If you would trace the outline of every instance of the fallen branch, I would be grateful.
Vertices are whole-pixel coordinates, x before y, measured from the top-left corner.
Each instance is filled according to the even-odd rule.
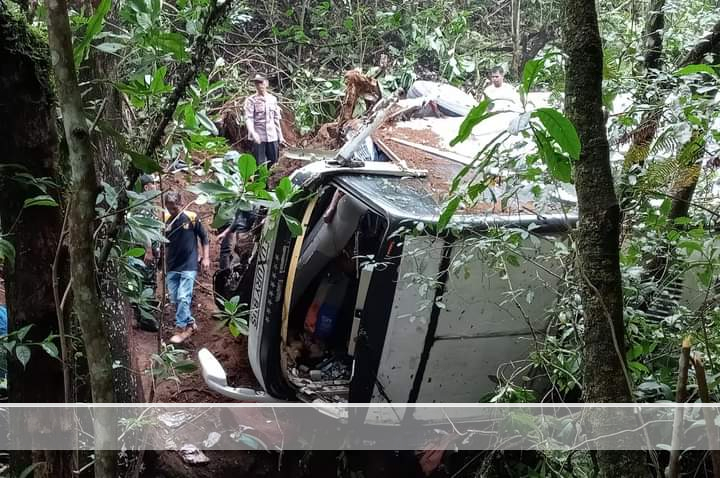
[[[668,478],[678,478],[679,474],[679,464],[681,452],[680,448],[683,435],[684,409],[683,407],[676,406],[673,424],[673,432],[671,446],[671,454],[667,474]],[[690,350],[691,342],[689,336],[683,340],[679,362],[679,371],[676,392],[676,403],[684,403],[687,399],[687,391],[688,373],[690,362]]]

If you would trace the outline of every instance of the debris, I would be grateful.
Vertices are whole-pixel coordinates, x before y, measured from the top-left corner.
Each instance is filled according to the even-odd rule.
[[[168,427],[172,428],[176,428],[180,426],[189,421],[193,417],[190,414],[182,411],[177,411],[175,412],[169,412],[162,414],[158,416],[158,420]]]
[[[322,371],[318,370],[311,370],[310,373],[310,379],[315,382],[318,382],[322,380]]]
[[[421,80],[418,80],[410,87],[407,94],[408,98],[426,98],[436,102],[441,112],[448,115],[458,117],[464,117],[478,103],[473,97],[460,89],[448,84]]]
[[[203,444],[204,448],[210,448],[216,445],[219,441],[221,437],[221,434],[217,432],[210,432],[207,439],[203,441]]]
[[[357,69],[346,71],[345,78],[346,91],[338,119],[337,124],[342,125],[352,118],[357,102],[361,98],[365,99],[367,111],[371,108],[374,103],[380,100],[381,94],[378,84],[376,80],[363,74]]]
[[[203,464],[207,463],[210,461],[208,457],[194,445],[190,444],[185,444],[179,451],[180,455],[184,462],[192,465]]]

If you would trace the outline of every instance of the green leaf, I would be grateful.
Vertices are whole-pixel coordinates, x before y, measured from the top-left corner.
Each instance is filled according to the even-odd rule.
[[[674,76],[687,76],[700,73],[705,73],[714,76],[718,76],[717,71],[712,67],[706,64],[693,64],[684,67],[674,72]]]
[[[59,356],[59,352],[57,348],[54,343],[47,341],[41,343],[41,346],[45,352],[47,352],[50,356],[54,358],[58,358]]]
[[[567,183],[572,183],[572,167],[571,160],[566,156],[554,151],[548,155],[546,159],[546,163],[549,171],[553,178],[559,181]]]
[[[545,128],[551,137],[555,140],[562,150],[566,152],[572,159],[578,160],[580,155],[581,147],[580,141],[575,128],[572,124],[562,113],[550,108],[541,108],[534,111],[532,115],[538,118]]]
[[[197,80],[200,90],[206,92],[209,88],[209,81],[207,75],[203,73],[201,73]]]
[[[178,33],[170,32],[166,32],[158,35],[155,39],[155,44],[160,47],[160,49],[173,55],[178,60],[182,60],[186,58],[187,54],[185,50],[185,37]]]
[[[523,70],[522,86],[522,91],[527,95],[532,87],[539,73],[544,65],[544,59],[535,59],[527,62]]]
[[[121,50],[125,48],[125,45],[123,44],[111,42],[106,42],[95,46],[96,49],[105,53],[112,54],[116,53]]]
[[[196,185],[191,189],[193,189],[206,194],[210,196],[215,196],[219,194],[226,195],[228,194],[233,195],[235,194],[229,189],[217,183],[208,182],[206,183],[200,183]]]
[[[153,94],[157,94],[161,93],[165,91],[165,81],[164,81],[167,71],[167,67],[163,66],[158,68],[153,75],[152,80],[150,85],[150,89]]]
[[[486,99],[481,102],[476,106],[472,108],[460,126],[457,136],[449,144],[453,146],[467,139],[475,126],[492,115],[492,113],[487,113],[487,109],[490,103],[490,101]]]
[[[217,136],[219,133],[214,123],[209,119],[205,113],[200,111],[196,113],[197,118],[203,127],[214,135]]]
[[[94,13],[87,24],[84,36],[80,43],[74,47],[74,56],[76,68],[82,63],[93,40],[101,31],[104,23],[104,19],[111,6],[111,0],[101,0]]]
[[[15,249],[12,243],[1,237],[0,238],[0,261],[5,261],[9,264],[14,264],[15,258]]]
[[[533,127],[533,130],[539,155],[548,168],[548,171],[553,178],[559,181],[570,183],[572,182],[572,168],[570,159],[556,151],[550,141],[550,138],[541,130]]]
[[[158,163],[153,159],[144,154],[140,153],[130,150],[123,151],[130,156],[133,166],[147,174],[158,172],[162,172],[162,169]]]
[[[38,196],[31,198],[25,200],[24,203],[23,208],[35,207],[38,206],[57,207],[58,205],[56,201],[51,197],[47,195],[38,195]]]
[[[284,219],[287,224],[292,236],[297,237],[302,234],[302,226],[300,222],[294,218],[286,215],[282,215]]]
[[[21,341],[23,341],[25,337],[31,328],[32,328],[33,324],[30,324],[23,327],[16,332],[16,334],[17,338]]]
[[[29,347],[25,345],[18,345],[15,349],[15,354],[17,358],[21,363],[25,367],[29,361],[31,356],[31,351]]]
[[[279,202],[284,203],[288,199],[289,199],[292,194],[293,187],[291,182],[288,177],[283,177],[277,186],[275,191]]]
[[[137,247],[138,248],[132,248],[125,252],[125,256],[130,257],[134,257],[136,258],[143,257],[145,253],[145,249]]]
[[[237,163],[238,167],[238,171],[240,175],[244,181],[248,181],[252,175],[256,172],[257,168],[257,163],[255,158],[250,154],[244,153],[238,158]]]
[[[702,246],[699,242],[686,240],[688,241],[683,241],[678,244],[678,247],[684,249],[689,256],[693,252],[703,253],[703,249]]]
[[[461,200],[461,196],[454,196],[447,204],[443,210],[438,221],[438,229],[442,230],[446,228],[450,221],[450,220],[458,208],[460,204]]]
[[[248,335],[249,330],[247,326],[247,322],[240,319],[231,320],[229,324],[229,328],[230,332],[234,337],[238,337],[240,335]]]

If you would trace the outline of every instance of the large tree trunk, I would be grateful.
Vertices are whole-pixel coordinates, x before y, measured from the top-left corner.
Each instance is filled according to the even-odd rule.
[[[0,142],[0,165],[19,164],[35,177],[48,177],[60,182],[57,166],[57,136],[53,103],[49,80],[50,59],[46,43],[33,33],[24,20],[14,16],[0,3],[0,98],[0,115],[7,119]],[[5,262],[4,275],[11,333],[27,325],[33,325],[25,340],[42,342],[49,334],[58,334],[58,323],[53,300],[53,282],[51,267],[58,245],[62,220],[60,209],[56,207],[32,207],[23,210],[24,200],[42,193],[12,180],[13,170],[8,168],[0,177],[0,215],[3,232],[16,248],[15,263]],[[9,400],[14,403],[63,402],[64,388],[61,362],[35,347],[25,369],[18,360],[9,357],[8,366]],[[45,461],[47,466],[37,468],[34,476],[71,477],[71,463],[67,453],[49,451],[32,453],[28,451],[12,453],[12,472],[17,474],[32,462]],[[23,418],[13,414],[12,431],[21,434],[22,430],[35,425],[31,417]],[[51,190],[50,194],[60,203],[58,190]]]
[[[113,369],[114,402],[136,403],[141,401],[140,397],[144,397],[142,386],[131,358],[129,335],[131,324],[132,311],[127,300],[122,293],[117,279],[121,274],[119,261],[109,259],[98,269],[98,277],[100,286],[102,323],[108,337],[112,361],[121,365]],[[126,132],[122,96],[113,85],[119,80],[117,71],[118,57],[98,51],[91,52],[86,71],[95,86],[89,95],[102,110],[99,119],[116,132]],[[93,143],[96,151],[95,164],[99,180],[103,181],[119,191],[127,186],[123,171],[123,156],[118,144],[112,136],[104,134],[94,134]],[[128,450],[118,464],[117,478],[131,478],[139,475],[142,454]],[[120,4],[114,3],[107,16],[110,23],[119,17]]]
[[[619,261],[620,208],[615,194],[609,158],[609,149],[602,106],[602,87],[603,55],[594,0],[567,0],[564,38],[567,61],[565,103],[567,114],[576,127],[582,146],[580,159],[577,163],[575,180],[579,207],[579,226],[577,234],[578,264],[585,324],[584,377],[584,394],[586,402],[599,403],[631,402],[631,395],[626,370],[625,355],[622,288]],[[601,476],[612,477],[638,477],[644,475],[645,455],[638,451],[607,452],[598,451],[598,460]],[[592,423],[596,434],[612,427],[613,423],[603,423],[602,417]]]
[[[114,369],[114,386],[115,402],[137,402],[141,394],[139,390],[139,381],[132,370],[128,341],[131,312],[128,302],[123,296],[119,288],[117,278],[120,273],[120,265],[115,261],[105,261],[98,272],[100,286],[102,319],[110,343],[112,359],[122,365]],[[100,121],[118,133],[126,132],[122,97],[114,84],[120,80],[117,70],[118,60],[117,56],[97,51],[92,51],[87,66],[88,81],[92,80],[95,86],[89,95],[102,110],[100,114]],[[123,155],[116,141],[112,136],[104,134],[94,134],[93,139],[94,147],[97,153],[94,159],[99,180],[104,181],[118,191],[126,187],[123,165]],[[114,4],[108,15],[109,23],[119,16],[120,4]]]
[[[69,219],[69,241],[71,272],[73,279],[74,309],[81,327],[88,363],[93,401],[103,403],[113,402],[113,378],[111,357],[107,352],[110,348],[102,322],[96,277],[93,232],[95,221],[95,202],[98,188],[95,168],[91,151],[91,143],[77,80],[73,56],[71,33],[65,0],[49,0],[48,5],[48,33],[54,60],[53,64],[63,117],[63,121],[72,175],[72,195]],[[95,478],[114,478],[115,452],[96,450],[95,457]],[[105,414],[98,412],[95,424],[95,439],[100,449],[104,440],[112,440],[115,435],[116,424],[104,419]]]

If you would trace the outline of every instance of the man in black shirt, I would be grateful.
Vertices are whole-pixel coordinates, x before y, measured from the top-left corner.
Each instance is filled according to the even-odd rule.
[[[203,272],[208,272],[210,264],[208,235],[201,222],[195,213],[183,210],[179,192],[169,192],[166,196],[165,232],[168,242],[166,246],[166,265],[167,275],[166,280],[171,302],[176,305],[176,330],[170,341],[175,344],[181,343],[193,334],[197,328],[195,321],[191,314],[191,305],[194,283],[197,273],[199,259],[198,250],[198,240],[200,240],[203,255],[201,264]]]

